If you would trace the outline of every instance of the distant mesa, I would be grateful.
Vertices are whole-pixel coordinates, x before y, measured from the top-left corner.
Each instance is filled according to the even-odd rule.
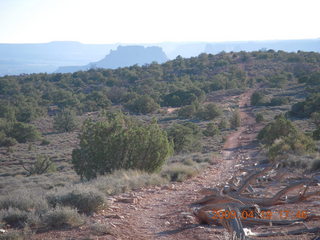
[[[121,46],[117,43],[113,44],[86,44],[68,41],[44,43],[26,44],[8,44],[0,43],[0,76],[7,75],[13,75],[27,73],[38,73],[42,72],[49,73],[55,72],[65,73],[94,68],[109,68],[114,69],[120,67],[132,66],[136,64],[141,65],[152,63],[154,61],[162,63],[170,59],[174,59],[179,55],[185,58],[193,57],[197,56],[201,53],[216,54],[222,52],[254,51],[274,49],[275,51],[280,50],[289,52],[304,51],[309,51],[320,52],[320,39],[302,39],[300,40],[244,41],[218,42],[169,42],[135,45],[122,44],[126,46]]]
[[[57,73],[67,73],[84,70],[82,71],[88,70],[92,68],[104,68],[115,69],[121,67],[126,67],[134,65],[142,65],[149,64],[153,62],[162,63],[168,60],[168,59],[161,47],[153,46],[149,47],[139,46],[118,46],[116,50],[110,50],[110,53],[106,57],[99,61],[90,63],[84,66],[66,66],[58,68]]]

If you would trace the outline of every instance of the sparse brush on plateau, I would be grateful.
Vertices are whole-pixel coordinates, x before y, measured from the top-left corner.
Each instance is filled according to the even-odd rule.
[[[170,239],[236,239],[255,239],[262,236],[268,239],[316,239],[320,232],[319,188],[320,178],[320,54],[315,52],[291,52],[268,50],[211,54],[203,53],[196,57],[186,58],[179,56],[168,62],[164,55],[161,63],[154,62],[112,69],[100,65],[84,71],[75,71],[71,73],[44,73],[4,76],[0,78],[0,191],[0,239],[103,239],[152,239],[156,237],[155,232]],[[303,219],[263,219],[261,212],[272,211],[280,207],[293,211],[304,210],[308,216]],[[237,212],[252,211],[254,219],[226,218],[213,219],[209,212],[223,209]],[[203,223],[214,225],[205,229]]]

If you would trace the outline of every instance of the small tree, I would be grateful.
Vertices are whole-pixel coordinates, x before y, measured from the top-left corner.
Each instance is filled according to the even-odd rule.
[[[258,135],[258,139],[268,147],[268,155],[271,160],[274,160],[281,155],[282,159],[285,155],[292,154],[303,154],[307,152],[311,152],[315,150],[315,145],[312,139],[296,128],[290,120],[286,119],[283,115],[278,115],[274,121],[270,123],[260,131]]]
[[[240,128],[241,122],[240,114],[238,110],[235,110],[235,112],[234,110],[230,119],[230,127],[234,129],[237,129],[239,126]]]
[[[14,146],[17,142],[14,138],[8,137],[6,135],[3,131],[0,131],[0,147],[9,147]]]
[[[103,174],[112,172],[118,169],[139,169],[151,173],[159,170],[168,157],[172,152],[172,145],[168,140],[166,132],[160,129],[159,125],[154,121],[149,124],[143,124],[131,118],[127,117],[120,113],[116,114],[111,114],[106,121],[99,122],[95,122],[88,120],[84,123],[81,135],[79,148],[73,150],[72,155],[72,162],[77,173],[83,178],[90,179]]]
[[[149,96],[145,95],[141,96],[139,96],[136,98],[130,101],[125,106],[129,111],[139,114],[139,113],[144,114],[150,113],[155,111],[155,110],[159,109],[160,106],[154,100],[154,99]]]
[[[201,150],[202,147],[201,142],[201,136],[202,134],[200,129],[196,124],[189,122],[188,123],[182,124],[175,124],[171,126],[171,127],[167,129],[169,139],[173,140],[174,145],[174,149],[176,153],[181,153],[192,152]]]
[[[264,94],[260,91],[257,91],[253,93],[251,97],[251,105],[256,106],[262,105],[265,104],[265,98]]]
[[[301,154],[299,155],[314,151],[315,147],[315,145],[312,139],[308,136],[303,133],[299,132],[295,134],[291,134],[285,137],[283,137],[275,141],[270,147],[268,153],[268,157],[272,160],[276,160],[279,156],[284,159],[284,156],[288,156],[288,154],[296,154],[294,155]]]
[[[270,106],[279,106],[284,105],[289,103],[289,99],[286,97],[276,97],[272,98],[270,102],[267,104]]]
[[[215,104],[214,103],[210,103],[206,105],[203,108],[198,111],[197,116],[199,119],[206,120],[212,120],[217,117],[221,115],[222,114],[222,110]]]
[[[33,126],[32,125],[19,122],[14,122],[16,123],[10,123],[6,131],[7,136],[15,139],[20,143],[26,143],[26,142],[38,140],[40,138],[40,134],[38,130]]]
[[[74,130],[77,126],[78,124],[76,119],[76,115],[74,111],[69,109],[65,109],[60,112],[54,117],[54,124],[53,122],[54,129],[58,130],[56,131],[66,132],[70,132]]]
[[[276,120],[270,123],[261,130],[258,135],[258,139],[262,141],[262,143],[269,145],[272,145],[276,139],[278,139],[282,137],[286,137],[290,135],[296,135],[298,131],[291,121],[287,119],[282,115],[276,117]]]
[[[320,112],[320,93],[314,93],[307,97],[305,101],[296,103],[297,104],[292,105],[291,109],[290,114],[297,117],[310,117],[311,114],[315,112]]]
[[[191,105],[184,106],[179,109],[178,112],[178,117],[183,119],[190,118],[194,117],[195,113],[196,113],[197,109],[195,104],[191,104]]]
[[[27,167],[24,165],[22,161],[20,161],[20,162],[25,170],[27,171],[27,174],[28,176],[36,174],[42,174],[56,171],[56,167],[49,157],[43,155],[39,155],[36,159],[36,162],[32,164],[33,165]]]

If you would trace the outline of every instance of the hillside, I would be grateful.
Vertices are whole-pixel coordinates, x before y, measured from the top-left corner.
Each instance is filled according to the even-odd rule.
[[[28,239],[193,239],[231,239],[232,234],[242,234],[245,228],[268,239],[313,239],[319,235],[319,168],[319,124],[320,54],[313,52],[288,53],[283,51],[263,51],[202,54],[197,57],[187,58],[178,57],[171,61],[111,69],[98,68],[71,73],[37,74],[0,77],[0,227],[5,237],[16,236]],[[227,207],[256,212],[252,219],[226,218],[215,219],[209,215],[211,210]],[[271,218],[262,217],[255,205],[259,205],[262,211],[287,211],[295,214],[285,217],[275,214]],[[262,239],[252,234],[243,239]]]
[[[89,63],[98,61],[104,57],[111,50],[115,50],[120,44],[83,44],[78,42],[50,42],[52,43],[32,44],[0,44],[0,76],[7,75],[15,75],[25,73],[38,73],[43,72],[52,73],[62,66],[75,66],[69,68],[71,72],[79,70],[79,66],[89,65],[85,69],[90,67]],[[320,47],[319,39],[303,39],[299,40],[285,40],[263,41],[249,41],[227,42],[172,42],[156,43],[152,44],[144,43],[138,45],[146,47],[157,46],[161,48],[169,59],[174,59],[179,55],[187,58],[197,56],[202,53],[207,53],[216,54],[223,51],[228,52],[251,51],[258,51],[262,49],[268,50],[271,49],[291,52],[306,51],[320,52],[319,45]],[[111,68],[124,66],[120,65],[111,65]],[[126,46],[131,44],[122,44],[121,45]],[[147,61],[152,63],[153,59]],[[135,63],[129,62],[126,65]]]

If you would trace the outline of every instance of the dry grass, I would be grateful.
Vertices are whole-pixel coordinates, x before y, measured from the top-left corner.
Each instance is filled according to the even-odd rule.
[[[120,193],[147,186],[166,184],[168,182],[157,174],[150,174],[144,173],[140,171],[134,170],[119,170],[109,175],[101,176],[89,183],[94,186],[101,191],[108,195],[114,195]]]
[[[200,166],[201,165],[197,164],[191,160],[187,161],[186,160],[185,164],[181,163],[175,163],[167,166],[162,170],[161,175],[163,177],[169,180],[170,181],[174,181],[181,182],[196,175],[199,171],[200,170]]]
[[[84,219],[83,216],[79,215],[76,209],[68,207],[61,207],[59,206],[55,208],[48,211],[43,217],[43,224],[45,228],[49,229],[53,229],[66,228],[79,226],[84,223]]]
[[[0,196],[0,210],[3,209],[15,208],[20,210],[25,211],[33,210],[40,213],[47,210],[48,209],[48,205],[43,193],[44,192],[33,191],[35,192],[33,192],[29,190],[18,190],[20,191],[16,191],[9,194]]]
[[[105,195],[93,187],[88,185],[86,186],[82,184],[79,184],[72,187],[65,188],[61,188],[53,191],[48,194],[47,197],[49,204],[54,207],[58,205],[65,206],[69,206],[77,209],[80,213],[91,214],[100,210],[104,209],[106,206]]]
[[[0,234],[0,240],[24,240],[26,239],[24,234],[20,232],[16,231],[10,231],[12,232],[3,233],[5,234]]]
[[[96,236],[101,236],[109,234],[112,234],[112,230],[111,226],[108,226],[110,225],[103,223],[105,224],[98,223],[94,223],[89,226],[91,234],[95,235]]]

